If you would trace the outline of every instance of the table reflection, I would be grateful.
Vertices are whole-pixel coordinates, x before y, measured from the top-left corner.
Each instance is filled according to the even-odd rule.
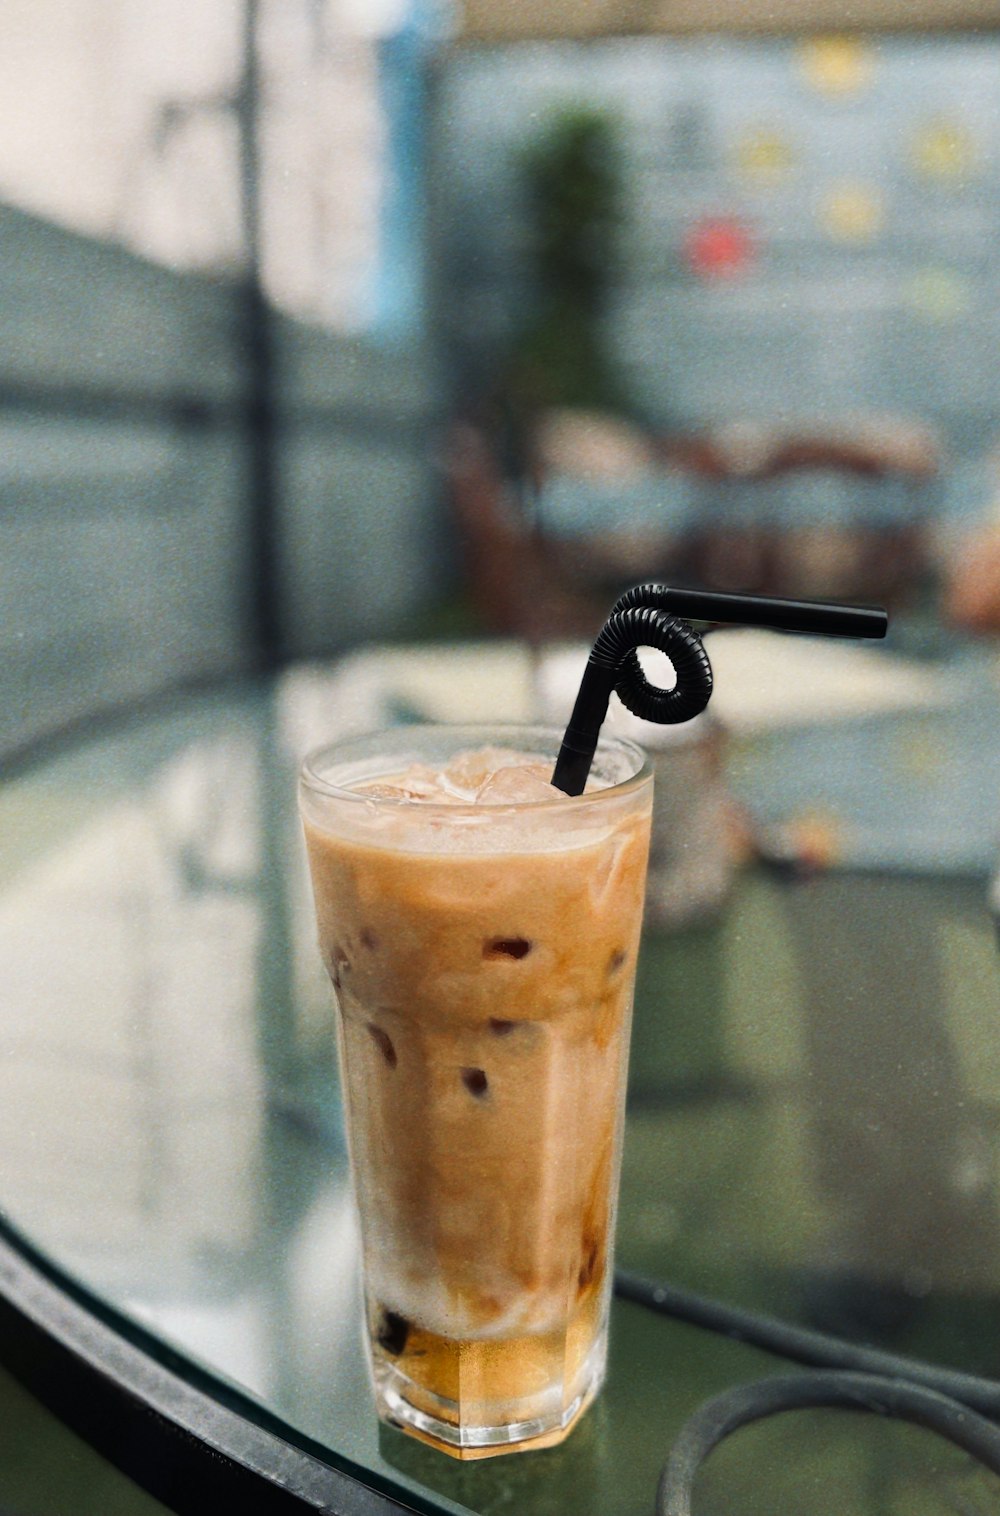
[[[663,1418],[729,1382],[731,1345],[687,1333],[684,1366],[669,1388],[650,1342],[669,1341],[670,1323],[630,1324],[629,1308],[617,1307],[611,1380],[581,1459],[546,1464],[546,1479],[454,1468],[378,1434],[367,1387],[358,1308],[357,1247],[342,1135],[328,987],[319,961],[295,803],[296,761],[313,741],[415,715],[478,718],[485,663],[474,653],[381,651],[180,702],[27,769],[0,797],[0,1049],[0,1215],[69,1273],[157,1336],[247,1391],[293,1427],[408,1488],[431,1489],[446,1507],[499,1511],[507,1498],[556,1500],[586,1465],[607,1509],[626,1513],[648,1499],[666,1442]],[[921,701],[879,712],[880,684],[860,712],[753,728],[731,704],[725,772],[731,793],[751,821],[755,847],[736,860],[731,888],[708,915],[647,932],[639,971],[618,1252],[626,1267],[842,1332],[996,1374],[996,1304],[1000,1294],[1000,1056],[995,1035],[1000,989],[988,870],[995,855],[998,697],[991,668],[980,662],[940,705]],[[538,672],[518,649],[493,648],[489,697],[515,719],[537,714]],[[817,799],[841,813],[842,854],[788,850]]]
[[[63,1267],[134,1316],[266,1399],[279,1390],[289,1342],[321,1343],[326,1375],[336,1363],[339,1317],[324,1331],[317,1309],[331,1278],[350,1277],[355,1249],[329,1037],[329,1007],[304,910],[291,926],[290,901],[304,889],[288,763],[276,754],[268,700],[236,702],[220,719],[160,721],[153,755],[143,731],[127,732],[78,759],[72,755],[8,788],[5,810],[24,829],[58,802],[66,813],[62,828],[45,827],[0,888],[0,960],[5,993],[0,1068],[0,1140],[3,1214]]]

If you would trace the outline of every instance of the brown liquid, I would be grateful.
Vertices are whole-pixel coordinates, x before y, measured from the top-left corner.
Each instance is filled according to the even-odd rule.
[[[552,1385],[565,1384],[558,1431],[545,1437],[545,1446],[561,1440],[595,1390],[589,1361],[603,1325],[603,1290],[597,1290],[571,1314],[566,1323],[547,1332],[512,1338],[455,1339],[402,1323],[401,1318],[376,1306],[369,1310],[369,1326],[378,1372],[387,1391],[402,1378],[407,1405],[453,1427],[491,1427],[517,1420],[552,1419]],[[451,1446],[447,1450],[460,1457],[482,1457],[495,1449]],[[540,1445],[536,1439],[518,1446]]]
[[[343,1080],[364,1250],[376,1380],[389,1378],[406,1403],[444,1423],[493,1428],[540,1419],[557,1428],[592,1389],[594,1351],[605,1329],[632,982],[641,916],[649,806],[620,813],[583,846],[561,847],[557,829],[549,851],[429,853],[392,847],[390,833],[376,847],[306,824],[322,948],[337,998]]]

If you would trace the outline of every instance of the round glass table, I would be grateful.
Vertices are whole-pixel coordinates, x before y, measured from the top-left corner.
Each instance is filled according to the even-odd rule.
[[[316,736],[408,718],[438,677],[457,688],[447,650],[418,653],[424,684],[405,673],[414,654],[388,651],[186,694],[99,724],[16,764],[0,793],[0,1363],[140,1483],[177,1511],[257,1510],[631,1516],[651,1511],[659,1472],[680,1426],[708,1396],[790,1366],[757,1348],[615,1300],[609,1380],[596,1406],[561,1448],[461,1465],[376,1422],[363,1357],[356,1237],[342,1129],[329,992],[317,953],[295,802],[296,759]],[[731,724],[725,779],[754,839],[712,911],[646,933],[637,991],[617,1252],[620,1267],[812,1328],[1000,1379],[1000,981],[993,879],[1000,808],[1000,689],[989,657],[958,650],[946,669],[885,658],[873,700]],[[944,1442],[884,1418],[810,1410],[744,1431],[715,1454],[698,1482],[697,1512],[974,1513],[997,1507],[997,1480]]]

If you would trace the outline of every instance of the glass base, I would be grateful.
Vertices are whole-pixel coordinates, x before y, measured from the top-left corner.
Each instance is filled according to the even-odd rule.
[[[464,1460],[481,1459],[505,1453],[532,1451],[552,1447],[564,1441],[595,1398],[604,1380],[607,1342],[603,1334],[597,1339],[577,1378],[580,1387],[571,1402],[541,1413],[517,1417],[517,1404],[505,1406],[504,1421],[497,1422],[460,1420],[461,1408],[456,1401],[430,1395],[426,1388],[417,1386],[395,1366],[383,1361],[375,1364],[375,1388],[379,1416],[384,1422],[454,1457]],[[539,1397],[531,1396],[533,1410]]]

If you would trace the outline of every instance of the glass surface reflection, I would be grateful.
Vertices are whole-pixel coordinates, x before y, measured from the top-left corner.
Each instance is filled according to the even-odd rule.
[[[266,698],[247,697],[216,713],[209,701],[186,715],[157,717],[7,787],[3,811],[16,845],[0,891],[0,956],[5,990],[0,1077],[3,1214],[59,1264],[109,1301],[265,1401],[282,1400],[282,1381],[298,1381],[288,1343],[319,1344],[315,1368],[335,1391],[340,1337],[354,1316],[335,1309],[353,1266],[354,1232],[347,1196],[326,997],[307,932],[292,933],[287,903],[302,872],[290,788],[295,766],[275,758]]]

